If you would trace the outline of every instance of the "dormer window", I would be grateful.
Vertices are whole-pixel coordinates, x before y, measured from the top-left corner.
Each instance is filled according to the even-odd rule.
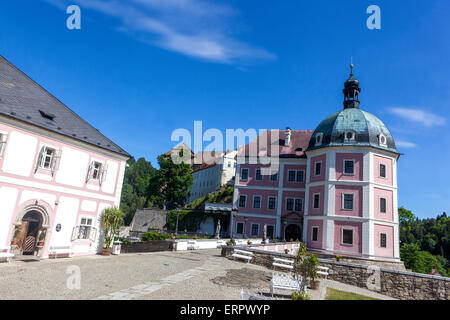
[[[355,140],[355,136],[356,136],[355,132],[351,130],[347,130],[345,133],[345,134],[344,138],[345,142],[354,142]]]
[[[385,135],[384,134],[380,134],[379,137],[379,143],[381,146],[385,146],[386,148],[387,144],[387,139]]]
[[[323,137],[323,133],[317,133],[316,135],[315,142],[315,146],[320,146],[322,143]]]
[[[51,120],[53,121],[55,117],[55,115],[41,110],[39,110],[40,113],[42,117],[46,119]]]

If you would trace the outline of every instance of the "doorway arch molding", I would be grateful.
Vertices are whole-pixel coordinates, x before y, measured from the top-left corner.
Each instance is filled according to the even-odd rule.
[[[18,226],[22,224],[22,220],[23,218],[28,212],[33,211],[39,212],[42,217],[42,228],[46,229],[50,228],[50,217],[49,212],[46,205],[45,205],[44,201],[40,200],[35,200],[30,204],[26,205],[20,210],[16,216],[14,223],[14,225]]]

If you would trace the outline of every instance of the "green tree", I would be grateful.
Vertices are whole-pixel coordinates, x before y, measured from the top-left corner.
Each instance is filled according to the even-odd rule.
[[[170,210],[184,204],[188,197],[193,180],[191,168],[189,164],[183,162],[175,164],[170,155],[163,154],[158,157],[158,163],[160,168],[155,175],[150,181],[148,189],[148,198],[152,203],[161,207],[161,208]],[[180,158],[183,159],[183,149],[181,149],[179,153]]]

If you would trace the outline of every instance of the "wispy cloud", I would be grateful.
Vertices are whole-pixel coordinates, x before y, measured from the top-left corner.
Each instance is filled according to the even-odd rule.
[[[445,125],[446,121],[447,120],[443,117],[421,109],[403,108],[390,108],[388,111],[400,117],[409,121],[415,122],[427,127],[438,126]]]
[[[402,141],[400,140],[395,142],[397,147],[406,148],[415,148],[418,146],[415,143],[407,141]]]
[[[212,62],[232,64],[247,64],[259,60],[274,60],[277,56],[262,48],[256,47],[234,38],[230,32],[238,12],[229,5],[203,0],[80,0],[75,1],[82,9],[91,9],[118,20],[117,29],[131,34],[140,40],[162,48],[189,56]],[[74,1],[62,0],[46,0],[50,3],[59,7],[66,5],[73,4]]]

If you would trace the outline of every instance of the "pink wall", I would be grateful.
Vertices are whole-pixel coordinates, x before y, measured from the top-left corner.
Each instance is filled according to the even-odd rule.
[[[254,186],[268,186],[277,187],[279,182],[280,177],[278,172],[277,181],[270,181],[270,165],[252,164],[240,164],[239,180],[239,184],[243,185]],[[249,176],[247,180],[241,180],[241,173],[244,168],[249,169]],[[256,173],[256,169],[261,169],[262,180],[255,180]]]
[[[276,219],[272,218],[270,218],[248,217],[247,224],[247,226],[243,225],[246,230],[246,236],[251,239],[251,224],[254,223],[259,224],[259,235],[256,237],[260,237],[259,238],[263,236],[263,232],[264,224],[270,225],[274,225],[275,227],[274,231],[274,235],[276,235]],[[236,232],[237,222],[244,222],[245,224],[244,216],[237,216],[233,227],[235,232]]]
[[[374,247],[374,251],[375,255],[392,257],[394,254],[394,247],[393,228],[394,227],[375,224],[374,227],[374,236],[375,240]],[[387,248],[381,248],[380,245],[380,233],[386,233],[387,235]]]
[[[281,213],[282,211],[282,215],[286,215],[292,213],[292,211],[288,211],[286,210],[287,198],[292,198],[296,199],[298,198],[303,199],[303,210],[299,212],[302,216],[304,214],[305,198],[305,192],[303,191],[283,191],[282,196],[283,200],[282,204],[282,208]],[[294,203],[294,210],[295,208],[295,201]]]
[[[306,165],[285,165],[284,168],[284,172],[283,187],[290,188],[305,188],[306,174]],[[303,182],[299,182],[293,181],[295,182],[289,182],[288,179],[288,174],[289,170],[300,170],[304,171],[304,180]]]
[[[393,192],[390,190],[386,190],[378,188],[374,188],[374,214],[376,219],[383,220],[393,221]],[[386,213],[381,213],[380,210],[380,198],[385,198],[386,200]]]
[[[275,190],[269,190],[249,189],[239,188],[238,190],[237,205],[239,205],[239,195],[246,195],[247,199],[246,208],[237,207],[238,211],[242,211],[246,213],[253,213],[262,214],[275,215],[277,211],[277,207],[273,210],[268,210],[268,197],[271,196],[277,197],[279,193]],[[258,195],[262,197],[261,202],[261,209],[253,209],[253,196]],[[277,204],[280,199],[277,198]]]
[[[362,251],[362,223],[345,221],[346,222],[339,221],[335,221],[334,228],[334,250],[339,251],[359,253],[363,252]],[[353,245],[343,245],[341,242],[341,229],[353,229]]]
[[[308,220],[307,241],[307,246],[313,248],[321,249],[322,248],[323,234],[323,221],[321,220]],[[314,227],[318,227],[318,241],[312,241],[312,228]]]
[[[325,179],[326,163],[326,154],[323,154],[323,155],[312,157],[310,160],[310,166],[311,164],[310,171],[310,181],[312,182],[317,181],[321,181]],[[322,162],[321,169],[321,174],[317,176],[315,176],[315,163],[318,162]]]
[[[353,186],[335,185],[335,215],[353,216],[357,216],[361,217],[363,216],[362,212],[363,206],[362,186]],[[353,194],[354,196],[353,210],[343,209],[343,194]]]
[[[363,181],[363,153],[336,153],[336,180],[352,180]],[[345,160],[354,160],[354,175],[344,174],[343,165]]]
[[[318,186],[312,187],[309,188],[309,195],[308,214],[313,215],[323,215],[324,209],[324,191],[325,189],[323,185],[322,186]],[[313,196],[316,192],[320,194],[320,205],[319,209],[314,209],[313,206]]]
[[[393,168],[392,159],[376,155],[374,155],[374,180],[376,183],[389,185],[392,186],[393,184]],[[386,166],[386,178],[381,178],[379,175],[379,165],[381,164],[385,164]]]

